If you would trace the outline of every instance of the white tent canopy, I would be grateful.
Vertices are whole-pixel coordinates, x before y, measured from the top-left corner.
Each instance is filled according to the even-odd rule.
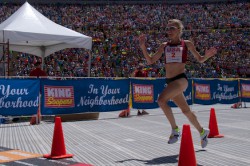
[[[27,53],[41,57],[43,58],[55,52],[67,48],[83,48],[91,50],[92,46],[92,38],[64,27],[51,21],[40,13],[27,2],[25,2],[19,9],[6,20],[0,24],[0,38],[1,42],[5,42],[9,41],[9,49],[15,51]]]

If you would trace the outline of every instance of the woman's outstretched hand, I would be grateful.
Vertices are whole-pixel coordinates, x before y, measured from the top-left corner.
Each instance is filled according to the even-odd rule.
[[[146,35],[145,34],[141,34],[138,38],[140,47],[145,46],[146,39]]]
[[[213,56],[217,53],[217,49],[214,47],[209,48],[211,49],[205,50],[205,56],[207,59]]]

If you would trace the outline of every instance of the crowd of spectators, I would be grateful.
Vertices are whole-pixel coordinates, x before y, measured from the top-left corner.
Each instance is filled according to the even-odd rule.
[[[146,63],[138,44],[137,38],[140,33],[147,34],[148,46],[149,52],[154,52],[163,41],[167,41],[165,29],[168,20],[174,18],[182,20],[185,28],[183,35],[183,39],[188,39],[194,42],[199,52],[203,55],[206,48],[214,46],[218,48],[218,52],[216,56],[210,59],[205,64],[199,64],[190,53],[186,67],[186,73],[189,78],[227,78],[250,77],[250,42],[249,38],[250,28],[250,2],[228,2],[226,3],[186,4],[180,4],[168,5],[170,4],[140,5],[68,5],[57,4],[51,5],[33,5],[37,10],[53,21],[59,24],[89,36],[93,37],[93,45],[91,54],[83,49],[67,49],[59,51],[45,58],[44,67],[48,76],[69,77],[86,77],[88,74],[88,61],[91,56],[91,77],[128,77],[135,70],[139,63]],[[34,68],[34,64],[41,59],[36,56],[20,53],[11,52],[11,61],[10,68],[13,76],[18,76],[29,75],[30,71]],[[165,77],[163,58],[155,64],[144,67],[150,77]],[[5,4],[0,6],[0,23],[6,19],[17,10],[21,6]]]

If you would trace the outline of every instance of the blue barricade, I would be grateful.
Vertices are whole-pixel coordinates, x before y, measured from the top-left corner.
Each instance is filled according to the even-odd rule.
[[[150,79],[141,79],[129,78],[119,79],[89,78],[78,80],[60,80],[38,79],[0,79],[0,115],[7,116],[12,116],[31,115],[36,114],[40,103],[39,98],[39,94],[41,89],[41,112],[43,115],[66,114],[89,112],[103,112],[123,110],[128,109],[129,100],[130,86],[131,84],[132,107],[139,109],[151,109],[159,107],[157,101],[158,98],[163,89],[167,86],[164,78]],[[250,80],[234,80],[204,79],[189,79],[189,85],[184,94],[189,105],[198,104],[208,105],[217,103],[228,104],[236,103],[240,101],[246,102],[250,102]],[[169,101],[169,106],[176,106],[173,102]]]

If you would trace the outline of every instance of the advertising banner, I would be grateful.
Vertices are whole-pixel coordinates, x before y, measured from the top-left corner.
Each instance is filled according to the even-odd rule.
[[[239,101],[238,89],[238,82],[237,80],[233,81],[227,81],[215,79],[211,80],[208,80],[194,79],[194,103],[198,104],[209,105],[218,103],[225,104],[230,104],[235,103]]]
[[[241,101],[246,102],[250,102],[250,80],[240,80],[240,89],[241,97]]]
[[[38,109],[39,103],[39,98],[40,80],[38,79],[0,79],[0,115],[5,116],[12,116],[31,115],[36,114]]]
[[[53,80],[41,80],[42,92],[43,96],[42,101],[42,114],[67,114],[87,112],[103,112],[112,111],[123,110],[128,108],[129,96],[129,79],[125,79],[113,80],[105,79],[85,78],[87,79],[75,80],[59,80],[61,81]]]

